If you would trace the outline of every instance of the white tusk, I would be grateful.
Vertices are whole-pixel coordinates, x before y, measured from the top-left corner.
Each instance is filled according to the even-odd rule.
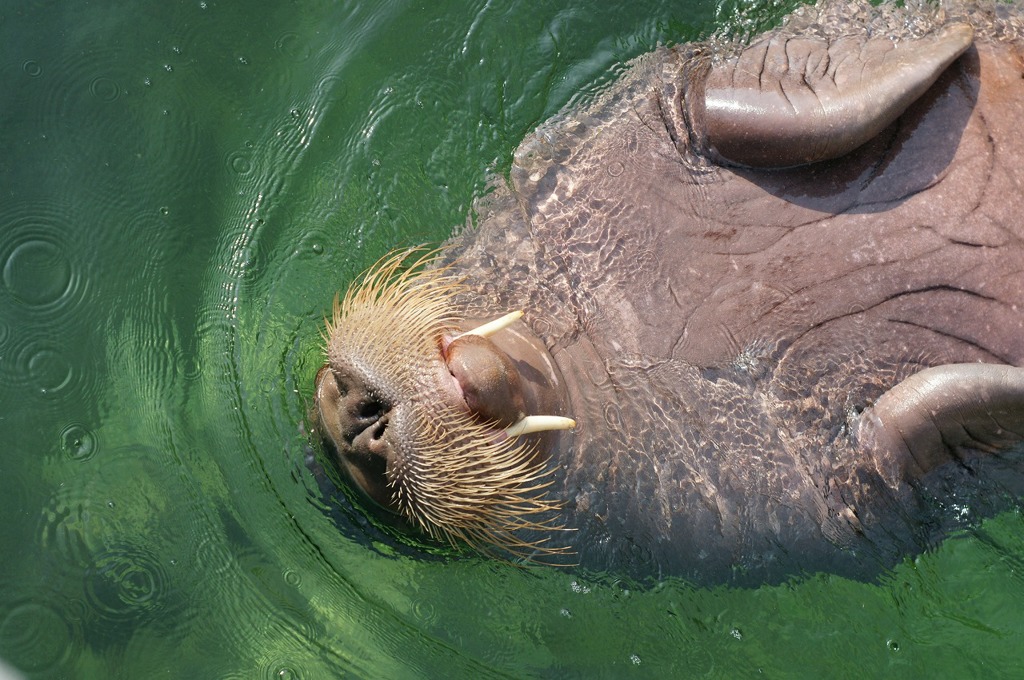
[[[452,342],[466,335],[478,335],[486,338],[508,327],[524,315],[524,311],[518,310],[509,313],[499,318],[453,337]]]
[[[570,418],[555,416],[526,416],[511,426],[505,429],[505,433],[507,437],[512,438],[526,434],[544,431],[574,429],[576,426],[576,421]]]

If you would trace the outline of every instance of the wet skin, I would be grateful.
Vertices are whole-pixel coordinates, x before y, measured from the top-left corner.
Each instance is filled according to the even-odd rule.
[[[414,353],[399,341],[362,346],[337,331],[357,315],[337,316],[316,390],[319,428],[352,481],[380,505],[443,540],[462,539],[415,514],[417,505],[397,498],[414,466],[434,460],[414,445],[426,428],[417,420],[448,412],[480,422],[479,441],[498,442],[526,414],[571,418],[576,428],[521,436],[532,447],[521,454],[543,468],[551,486],[531,493],[550,502],[533,508],[547,518],[517,531],[520,553],[547,558],[546,546],[563,545],[572,551],[563,561],[640,576],[682,575],[700,582],[762,582],[816,569],[868,577],[907,554],[928,548],[954,527],[1007,506],[1024,491],[1024,164],[1024,54],[1021,44],[954,22],[916,41],[857,38],[834,40],[777,33],[718,63],[689,46],[662,49],[640,60],[598,102],[545,124],[517,149],[510,179],[479,205],[479,228],[460,234],[428,265],[462,281],[444,307],[450,315],[407,372],[387,369]],[[524,316],[486,338],[452,341],[460,333],[512,310]],[[487,539],[509,549],[500,532]],[[473,484],[471,473],[451,484]]]

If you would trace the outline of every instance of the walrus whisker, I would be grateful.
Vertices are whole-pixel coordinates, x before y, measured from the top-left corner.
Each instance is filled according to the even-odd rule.
[[[480,424],[470,414],[438,416],[421,410],[416,415],[426,440],[410,448],[417,453],[408,460],[399,460],[389,474],[394,504],[401,515],[435,539],[457,546],[461,543],[487,554],[496,549],[521,558],[536,554],[553,555],[568,553],[568,548],[543,544],[548,538],[528,539],[515,535],[520,531],[548,533],[562,528],[556,521],[562,504],[545,493],[554,481],[542,460],[536,459],[536,445],[506,438],[494,439],[492,425]]]
[[[483,552],[501,551],[519,557],[564,554],[569,550],[549,543],[550,532],[562,529],[559,518],[562,502],[547,495],[554,480],[534,442],[516,438],[524,434],[575,427],[573,419],[550,416],[528,416],[506,428],[479,415],[416,405],[403,415],[406,431],[418,434],[416,440],[392,452],[380,498],[388,502],[390,508],[432,537],[455,546],[463,543]],[[524,317],[523,310],[514,311],[462,333],[466,324],[454,300],[466,290],[461,278],[433,261],[435,253],[402,251],[383,258],[342,296],[335,298],[332,317],[325,323],[327,357],[335,376],[356,370],[379,374],[390,372],[400,384],[419,386],[432,361],[448,360],[443,351],[462,336],[490,337]],[[536,539],[518,536],[519,531],[543,534]],[[403,362],[383,362],[389,356],[407,357]],[[389,400],[373,390],[367,398]]]

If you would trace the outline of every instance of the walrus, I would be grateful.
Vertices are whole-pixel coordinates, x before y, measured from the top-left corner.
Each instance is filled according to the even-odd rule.
[[[737,47],[723,40],[661,48],[636,60],[601,96],[542,125],[517,148],[509,173],[476,205],[475,218],[436,251],[402,251],[384,258],[335,301],[324,332],[326,361],[315,378],[315,426],[334,465],[385,517],[434,539],[508,558],[650,577],[674,575],[700,582],[765,581],[818,571],[868,578],[985,514],[1011,507],[1024,491],[1024,53],[1018,6],[963,7],[909,20],[905,9],[835,2],[799,11],[779,28]]]

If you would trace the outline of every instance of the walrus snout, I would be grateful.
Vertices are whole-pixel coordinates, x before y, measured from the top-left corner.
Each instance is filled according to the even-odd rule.
[[[526,324],[515,323],[525,315],[517,310],[490,321],[468,319],[458,312],[455,301],[465,288],[442,267],[429,268],[430,256],[409,263],[409,251],[384,259],[336,302],[324,336],[327,362],[316,376],[316,425],[339,470],[372,501],[436,538],[452,543],[499,547],[513,554],[560,556],[565,548],[518,536],[522,530],[546,534],[557,529],[559,501],[546,497],[545,490],[551,483],[545,463],[549,454],[563,446],[576,422],[566,416],[567,398],[562,378],[542,341]]]
[[[389,442],[385,436],[391,417],[393,406],[351,377],[337,371],[328,364],[321,368],[316,377],[316,398],[318,426],[336,451],[336,458],[350,478],[375,502],[383,507],[392,508],[392,494],[388,488],[387,475],[388,462],[392,454]]]
[[[385,457],[386,453],[383,437],[393,407],[391,403],[375,394],[363,384],[328,367],[329,375],[324,376],[325,387],[332,385],[338,394],[330,400],[336,403],[340,437],[357,451],[370,455]]]

